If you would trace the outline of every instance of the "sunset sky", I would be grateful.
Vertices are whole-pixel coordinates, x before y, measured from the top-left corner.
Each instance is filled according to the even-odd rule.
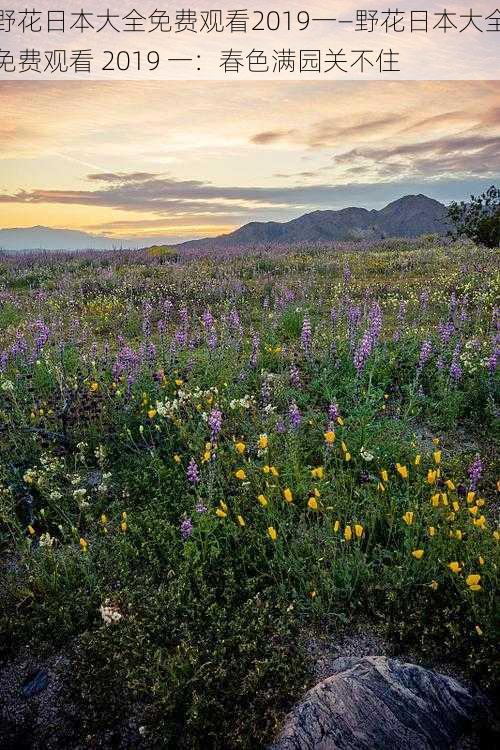
[[[500,179],[500,82],[345,82],[341,83],[281,82],[250,83],[226,82],[99,82],[0,83],[0,228],[40,225],[76,229],[117,237],[174,241],[223,233],[251,220],[285,220],[318,208],[339,208],[354,204],[375,209],[404,194],[422,192],[445,202],[481,190]]]

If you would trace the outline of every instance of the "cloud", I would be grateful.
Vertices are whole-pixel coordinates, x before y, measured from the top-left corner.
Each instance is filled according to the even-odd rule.
[[[259,145],[267,145],[277,142],[275,141],[283,140],[293,135],[296,131],[292,130],[277,130],[273,131],[268,131],[260,132],[256,134],[250,138],[250,142]]]
[[[93,181],[97,181],[113,183],[136,182],[145,182],[151,179],[154,179],[160,175],[159,173],[139,172],[126,173],[120,172],[122,173],[96,173],[87,175],[87,179]]]

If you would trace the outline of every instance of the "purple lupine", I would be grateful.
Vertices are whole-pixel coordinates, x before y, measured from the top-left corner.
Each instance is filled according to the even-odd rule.
[[[401,335],[401,328],[403,328],[406,315],[407,307],[407,303],[403,301],[404,302],[400,302],[397,318],[398,326],[394,332],[393,337],[393,342],[399,342]]]
[[[443,344],[448,344],[455,331],[455,326],[451,320],[444,323],[438,323],[438,331]]]
[[[353,361],[358,374],[362,371],[373,349],[373,341],[370,330],[368,328],[363,335],[354,353]]]
[[[457,344],[454,350],[450,367],[450,376],[456,383],[460,380],[462,376],[462,368],[460,364],[460,344]]]
[[[210,428],[211,432],[211,442],[214,443],[216,442],[221,430],[222,426],[222,413],[216,405],[211,411],[208,418],[208,424]]]
[[[200,479],[200,475],[198,467],[196,462],[194,458],[191,458],[187,470],[186,475],[188,480],[191,485],[195,485],[199,483]]]
[[[338,405],[336,402],[333,402],[329,405],[328,410],[328,418],[330,422],[335,422],[339,416],[340,413]]]
[[[203,514],[207,512],[208,510],[207,506],[201,502],[198,502],[195,506],[195,511],[200,514]]]
[[[250,365],[254,370],[257,365],[259,349],[260,345],[260,339],[259,335],[255,333],[252,337],[252,347],[250,361]]]
[[[425,291],[421,293],[420,298],[419,297],[421,311],[424,313],[427,309],[429,304],[429,293]]]
[[[352,275],[351,270],[348,263],[346,262],[344,266],[343,273],[343,283],[344,287],[347,287],[350,281]]]
[[[470,465],[468,469],[468,474],[470,481],[470,490],[476,490],[478,484],[481,478],[483,471],[483,464],[479,454],[476,454],[475,458]]]
[[[290,382],[292,386],[296,388],[300,388],[301,384],[301,380],[299,368],[292,362],[290,369]]]
[[[151,334],[151,315],[153,311],[153,308],[149,301],[145,301],[143,305],[142,312],[143,317],[142,322],[142,330],[145,337],[149,337]]]
[[[286,427],[283,419],[281,418],[277,420],[276,427],[276,431],[278,434],[282,434],[286,432]]]
[[[418,367],[419,370],[422,370],[425,365],[429,360],[432,354],[432,348],[433,350],[432,344],[430,340],[425,340],[422,344],[419,356]]]
[[[302,418],[300,411],[295,401],[293,401],[289,407],[289,418],[290,424],[292,429],[297,430],[300,426]]]
[[[301,332],[300,341],[303,352],[308,356],[309,356],[311,352],[312,336],[312,332],[310,320],[307,316],[304,319]]]
[[[180,528],[180,532],[182,540],[186,542],[193,532],[193,526],[191,518],[185,518],[181,521]]]

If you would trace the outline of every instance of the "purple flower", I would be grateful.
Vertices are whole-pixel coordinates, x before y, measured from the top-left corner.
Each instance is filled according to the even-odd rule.
[[[295,401],[290,404],[289,411],[289,418],[292,429],[297,430],[300,426],[302,419],[301,413]]]
[[[206,506],[202,503],[200,502],[196,504],[195,509],[197,513],[202,514],[206,513],[208,510],[207,506]]]
[[[455,348],[450,366],[450,376],[455,382],[459,381],[462,375],[462,368],[460,364],[460,343]]]
[[[483,464],[478,453],[475,457],[468,469],[468,475],[470,479],[470,489],[475,490],[482,475],[483,469]]]
[[[208,418],[208,424],[210,428],[211,432],[211,442],[216,442],[222,426],[222,413],[216,405],[211,411]]]
[[[300,372],[298,368],[295,364],[292,364],[290,368],[290,382],[293,387],[298,388],[301,386]]]
[[[190,518],[186,518],[181,521],[180,527],[180,532],[182,540],[185,541],[190,537],[193,531],[193,526],[192,522]]]
[[[306,355],[309,355],[311,351],[312,335],[312,331],[310,321],[308,317],[305,317],[303,323],[300,339],[302,349]]]
[[[196,462],[194,458],[191,458],[187,470],[187,478],[191,485],[195,485],[199,483],[200,479],[200,475],[198,467]]]
[[[422,344],[419,357],[418,368],[421,370],[429,360],[432,354],[432,344],[429,340],[425,340]]]
[[[335,422],[337,419],[340,413],[338,405],[336,402],[332,402],[329,406],[328,411],[328,417],[330,422]]]

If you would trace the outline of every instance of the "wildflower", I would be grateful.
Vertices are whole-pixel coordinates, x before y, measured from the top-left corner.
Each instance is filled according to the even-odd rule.
[[[465,581],[470,591],[480,591],[482,587],[480,586],[481,575],[477,574],[471,574],[466,577]]]
[[[192,522],[190,518],[186,518],[182,520],[180,527],[180,531],[182,540],[185,541],[190,537],[193,531],[193,526]]]
[[[187,478],[191,485],[194,485],[200,482],[200,475],[198,467],[196,462],[194,458],[191,458],[186,472]]]
[[[86,553],[88,550],[88,542],[84,538],[80,538],[79,543],[82,552]]]
[[[419,466],[421,462],[421,454],[417,454],[415,457],[414,461],[414,465],[417,466]]]
[[[476,492],[474,491],[468,491],[466,499],[468,504],[469,504],[473,503],[475,498]]]
[[[453,561],[448,564],[448,568],[454,573],[458,574],[462,569],[458,561]]]
[[[153,420],[156,416],[157,414],[157,410],[155,409],[151,409],[147,412],[149,419]]]
[[[344,421],[342,417],[341,416],[337,416],[336,420],[338,425],[342,426],[344,425]]]
[[[120,524],[120,527],[121,531],[125,533],[127,531],[128,527],[126,520],[122,520]]]
[[[484,529],[487,523],[486,519],[484,515],[482,515],[478,518],[474,518],[473,521],[474,526],[475,526],[481,529]]]
[[[453,509],[455,513],[459,512],[460,507],[458,502],[456,501],[455,500],[452,504]]]
[[[318,509],[318,505],[317,501],[315,497],[309,497],[308,501],[308,505],[309,509],[316,511]]]
[[[356,537],[359,539],[363,536],[364,531],[364,527],[360,524],[355,524],[354,529]]]
[[[482,566],[485,564],[485,561],[483,557],[481,556],[479,556],[478,559],[479,564]]]
[[[175,463],[180,464],[181,462],[181,458],[178,454],[174,454],[173,459]]]
[[[427,475],[427,481],[430,485],[435,484],[437,477],[437,471],[435,470],[429,469]]]
[[[216,407],[211,410],[208,419],[208,425],[211,431],[211,441],[215,443],[217,439],[222,427],[222,412]]]
[[[418,560],[422,559],[422,558],[424,554],[424,550],[422,549],[415,549],[417,550],[413,550],[412,553],[411,553],[414,558]]]
[[[273,542],[276,541],[277,537],[277,533],[274,527],[270,526],[272,527],[268,527],[267,531],[268,535]]]
[[[311,475],[313,478],[322,479],[324,478],[324,468],[325,467],[322,466],[314,468],[311,471]]]
[[[436,465],[438,465],[441,463],[442,455],[442,451],[440,450],[438,450],[433,453],[433,458]]]
[[[111,603],[108,598],[100,607],[100,611],[103,622],[107,625],[117,624],[122,618],[122,615],[119,610],[116,604]]]
[[[276,467],[272,466],[270,468],[270,472],[273,477],[275,477],[279,476],[279,472]]]
[[[496,529],[493,533],[493,537],[497,542],[500,541],[500,532],[497,530]]]
[[[35,535],[35,531],[34,527],[30,524],[27,528],[28,528],[28,531],[31,536]]]
[[[315,598],[317,594],[315,590],[313,590],[309,592],[309,595],[311,599]]]
[[[475,491],[483,472],[483,464],[479,454],[476,454],[475,458],[468,468],[468,473],[470,480],[470,490]]]
[[[334,431],[332,430],[327,430],[324,434],[324,438],[327,445],[331,445],[334,443],[336,436]]]
[[[310,321],[308,317],[304,317],[300,340],[302,349],[306,355],[310,354],[311,349],[312,335],[312,331]]]
[[[463,537],[462,531],[460,529],[456,529],[454,534],[456,539],[459,541],[461,541]]]
[[[350,525],[347,525],[344,530],[344,538],[348,543],[352,538],[352,530]]]
[[[398,463],[396,463],[396,469],[398,473],[404,480],[408,479],[408,470],[406,466]]]
[[[377,490],[381,492],[385,492],[385,487],[383,483],[381,482],[379,482],[377,486]]]
[[[374,457],[373,454],[368,451],[363,447],[360,450],[360,454],[363,459],[368,462],[372,461]]]
[[[404,521],[407,525],[412,525],[413,523],[414,517],[414,513],[411,511],[407,511],[402,517]]]
[[[215,512],[218,517],[221,518],[226,518],[228,513],[221,508],[217,508]]]
[[[453,491],[456,489],[455,485],[452,480],[446,480],[445,485],[446,483],[446,486],[449,491]]]
[[[286,502],[291,503],[293,502],[293,494],[291,490],[287,487],[283,490],[283,497]]]
[[[340,524],[339,520],[336,520],[333,525],[333,530],[336,534],[338,532],[340,527]]]
[[[103,526],[104,526],[108,523],[108,519],[107,515],[103,513],[102,515],[101,513],[100,521]]]
[[[265,495],[261,494],[259,494],[257,499],[260,504],[262,507],[266,507],[268,505],[268,501]]]
[[[246,448],[246,444],[240,441],[235,444],[235,450],[236,450],[238,454],[242,455],[245,452]]]
[[[350,461],[352,457],[351,458],[351,453],[347,451],[346,453],[345,451],[344,458],[346,462],[348,462]]]
[[[380,476],[382,480],[382,482],[388,483],[389,479],[387,470],[383,469],[380,472]]]
[[[436,531],[435,527],[431,526],[428,529],[428,533],[430,537],[431,537],[435,536],[436,532]]]
[[[432,590],[435,591],[437,590],[439,585],[437,581],[434,580],[433,579],[429,585]]]
[[[92,381],[89,387],[92,393],[96,393],[99,389],[99,385],[98,383],[94,381],[93,383]]]
[[[235,472],[235,476],[238,480],[242,481],[246,480],[247,476],[244,470],[243,469],[239,469]]]
[[[483,635],[483,631],[479,625],[476,625],[475,628],[477,634],[481,637]]]
[[[269,474],[270,472],[270,466],[268,465],[264,465],[262,468],[263,473],[265,474]]]
[[[268,438],[266,434],[261,434],[259,437],[258,442],[258,446],[260,450],[264,450],[268,448]]]
[[[240,515],[238,515],[237,518],[238,523],[240,527],[244,527],[246,524],[244,518]]]
[[[295,401],[290,404],[289,411],[289,418],[292,429],[296,430],[299,428],[302,421],[302,417],[299,409]]]

